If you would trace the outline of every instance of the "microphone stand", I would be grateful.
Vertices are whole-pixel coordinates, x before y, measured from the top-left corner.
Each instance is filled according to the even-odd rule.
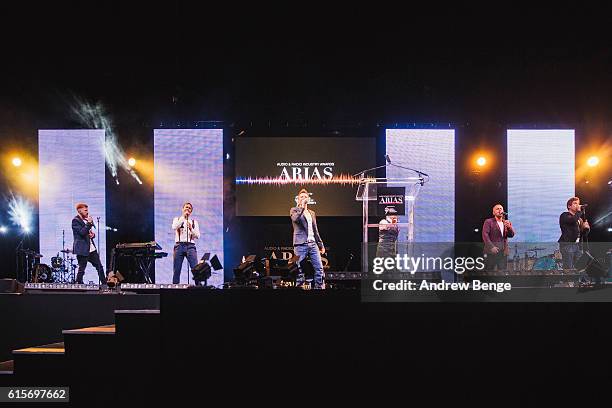
[[[415,172],[421,180],[420,183],[422,187],[425,182],[429,180],[429,175],[419,170],[408,167],[395,164],[391,162],[391,161],[386,154],[386,164],[372,168],[360,171],[351,176],[355,177],[359,175],[364,178],[365,173],[382,168],[391,167],[395,167]],[[423,176],[427,177],[427,180],[425,180]]]
[[[582,240],[581,239],[582,245],[583,243],[582,248],[581,248],[584,253],[585,249],[588,253],[590,251],[589,244],[588,234],[590,233],[590,229],[589,228],[589,232],[584,234],[584,236]],[[586,215],[586,206],[581,206],[583,213],[584,222],[588,222]],[[578,232],[581,234],[581,231]]]
[[[361,175],[362,179],[364,177],[365,173],[382,168],[384,168],[388,166],[386,163],[385,165],[383,165],[368,169],[360,171],[352,175],[352,177],[357,177],[355,176]]]
[[[23,275],[24,269],[24,267],[20,268],[20,259],[22,262],[25,257],[25,255],[24,254],[23,259],[21,255],[23,251],[23,244],[25,236],[25,233],[16,248],[16,267],[15,274],[17,281],[19,281],[20,273],[19,269],[21,269],[21,275]],[[28,282],[27,271],[27,260],[22,264],[26,267],[25,278],[24,282]]]
[[[98,215],[97,220],[97,233],[98,231],[97,240],[97,248],[99,253],[101,252],[100,245],[100,218]]]

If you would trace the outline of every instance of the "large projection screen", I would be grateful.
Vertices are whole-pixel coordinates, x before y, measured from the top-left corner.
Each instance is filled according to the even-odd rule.
[[[455,129],[386,129],[386,152],[393,163],[420,170],[429,175],[429,181],[421,188],[415,204],[414,223],[414,238],[416,242],[454,242],[455,234]],[[386,173],[387,178],[410,177],[415,176],[415,172],[392,166],[387,166]]]
[[[566,201],[575,194],[575,132],[571,129],[545,130],[514,130],[507,130],[508,212],[516,232],[513,242],[556,242],[560,236],[559,215],[566,210]]]
[[[99,236],[99,252],[101,261],[106,270],[106,239],[105,228],[106,224],[105,189],[105,157],[104,152],[105,130],[78,130],[38,130],[39,152],[39,235],[40,251],[43,256],[42,263],[51,264],[51,257],[57,256],[62,248],[62,237],[64,233],[66,249],[72,249],[73,241],[71,223],[76,213],[75,204],[81,202],[88,204],[90,213],[97,225],[97,217],[99,217],[100,230],[95,230],[97,236],[94,241],[97,245]],[[98,283],[98,276],[94,267],[88,263],[84,277],[84,282]]]
[[[223,133],[222,129],[154,129],[154,205],[155,239],[170,256],[156,260],[156,283],[171,283],[173,272],[173,251],[175,234],[171,227],[173,217],[181,216],[182,203],[191,202],[194,209],[192,216],[199,222],[201,237],[195,242],[199,259],[208,251],[212,256],[217,255],[223,265]],[[222,286],[224,279],[223,271],[214,271],[208,284],[215,286]],[[185,259],[182,266],[181,283],[193,283],[192,277],[187,274],[187,260]]]

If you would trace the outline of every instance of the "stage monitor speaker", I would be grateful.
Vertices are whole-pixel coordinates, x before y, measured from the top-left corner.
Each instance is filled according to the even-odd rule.
[[[24,293],[25,289],[24,285],[16,280],[14,279],[0,279],[0,293]]]
[[[579,258],[575,265],[577,270],[584,270],[588,276],[595,277],[603,277],[607,276],[608,272],[602,264],[596,259],[587,251],[584,251],[583,255]]]

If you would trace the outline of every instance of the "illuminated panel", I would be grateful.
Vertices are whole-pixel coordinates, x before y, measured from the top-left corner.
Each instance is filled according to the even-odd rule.
[[[173,252],[175,234],[171,227],[173,217],[180,216],[183,203],[188,201],[194,206],[193,217],[199,222],[201,237],[195,242],[199,259],[206,252],[211,252],[211,257],[216,254],[223,265],[223,131],[219,129],[154,129],[154,201],[155,239],[170,256],[156,260],[156,283],[171,283],[173,271]],[[218,286],[223,284],[223,270],[214,272],[208,284]],[[181,283],[188,283],[187,268],[187,259],[184,260],[181,276]],[[193,283],[191,275],[188,282]]]
[[[416,200],[414,218],[414,236],[415,242],[454,242],[455,213],[455,129],[386,129],[386,152],[394,163],[419,170],[429,175],[430,179],[421,189]],[[396,167],[390,166],[386,169],[387,178],[408,177],[415,177],[414,172]],[[405,240],[400,235],[399,240]]]
[[[515,242],[556,242],[560,236],[559,215],[566,210],[566,202],[575,193],[575,130],[566,129],[562,130],[507,130],[508,212],[517,234],[511,241]]]
[[[94,231],[99,235],[100,257],[106,271],[105,196],[105,163],[104,148],[105,130],[39,130],[39,233],[40,251],[43,256],[41,262],[50,265],[52,256],[57,256],[62,247],[62,234],[65,233],[65,247],[72,250],[73,240],[71,222],[76,214],[75,205],[80,201],[88,204],[90,213],[97,225],[97,217],[100,217],[100,231]],[[98,284],[98,275],[93,266],[88,264],[84,278],[85,283],[92,281]],[[98,244],[97,236],[94,242]]]

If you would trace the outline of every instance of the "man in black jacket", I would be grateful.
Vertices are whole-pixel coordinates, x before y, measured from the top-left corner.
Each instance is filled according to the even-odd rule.
[[[572,197],[567,202],[566,206],[568,210],[560,215],[559,222],[561,232],[561,236],[558,241],[563,262],[563,269],[574,269],[575,262],[582,254],[579,245],[582,236],[587,235],[590,230],[590,226],[588,222],[582,219],[584,213],[583,206],[580,205],[580,199],[577,197]]]
[[[78,266],[78,270],[76,279],[76,283],[83,283],[84,272],[88,262],[94,266],[98,272],[100,283],[105,284],[106,280],[103,267],[100,260],[99,254],[93,240],[95,234],[92,229],[94,226],[93,220],[88,211],[88,205],[84,203],[79,203],[75,206],[78,214],[72,219],[73,243],[73,253],[77,256]]]

